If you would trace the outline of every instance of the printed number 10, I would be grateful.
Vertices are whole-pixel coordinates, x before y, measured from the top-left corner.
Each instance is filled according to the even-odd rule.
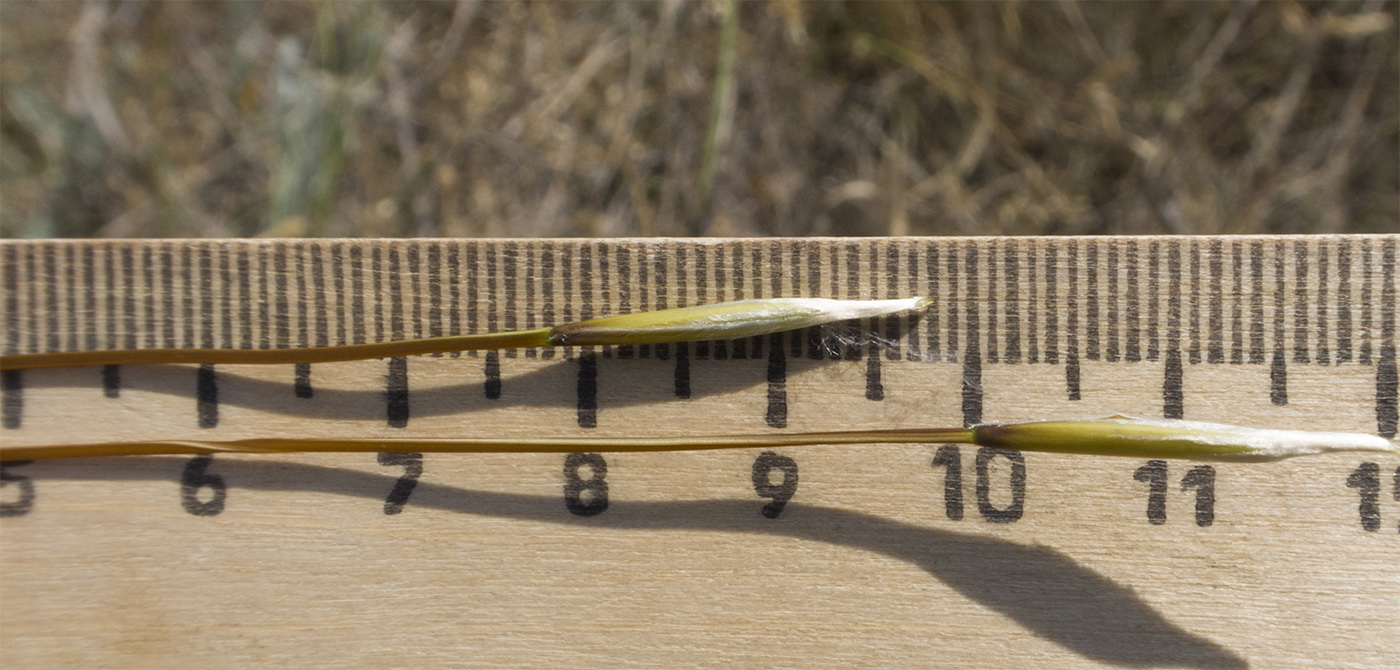
[[[976,494],[979,514],[990,523],[1009,523],[1017,521],[1023,516],[1026,491],[1026,471],[1024,458],[1021,452],[983,447],[979,449],[976,458]],[[950,520],[962,520],[964,513],[962,475],[960,450],[957,446],[947,445],[939,448],[932,461],[932,468],[945,468],[944,479],[944,491],[945,513]],[[1011,496],[1011,503],[1002,509],[995,506],[991,502],[990,464],[998,457],[1006,459],[1010,463],[1009,484]]]

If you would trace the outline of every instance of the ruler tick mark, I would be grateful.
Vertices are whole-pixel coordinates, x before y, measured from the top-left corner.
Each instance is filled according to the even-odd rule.
[[[1387,345],[1383,348],[1376,372],[1376,409],[1378,432],[1381,437],[1394,438],[1397,433],[1397,421],[1400,417],[1400,408],[1397,404],[1397,392],[1400,385],[1400,376],[1397,372],[1397,366],[1394,346]]]
[[[123,245],[120,250],[122,273],[122,289],[124,332],[124,348],[131,349],[137,348],[137,321],[136,298],[138,294],[135,285],[134,251],[130,245]],[[246,271],[242,276],[246,278]]]
[[[807,249],[807,296],[820,296],[821,263],[819,246],[813,245]],[[820,333],[817,329],[806,329],[806,357],[813,359],[817,359],[825,357],[821,346]],[[798,251],[794,247],[794,273],[798,267],[797,258]],[[801,352],[794,347],[791,353],[794,358],[800,356]],[[833,349],[833,355],[838,355]]]
[[[447,331],[450,335],[461,335],[461,290],[460,249],[459,244],[449,244],[447,251],[447,270],[449,294],[448,320]],[[455,351],[450,354],[451,359],[461,357],[461,352]]]
[[[353,342],[362,345],[365,341],[365,307],[363,273],[363,251],[359,245],[350,247],[351,274],[351,322]]]
[[[0,424],[6,429],[19,429],[22,425],[23,403],[23,370],[2,370],[0,374],[0,414]]]
[[[165,300],[165,319],[169,325],[165,338],[169,347],[174,347],[176,341],[182,341],[181,347],[190,348],[195,347],[195,285],[190,268],[190,246],[178,245],[178,257],[165,256],[173,262],[179,262],[179,281],[181,281],[181,291],[178,295],[181,303],[181,319],[175,320],[175,291],[167,288],[170,295]],[[176,339],[176,327],[183,332],[183,340]],[[168,269],[167,282],[175,274],[173,269]],[[167,252],[175,252],[175,249],[167,248]]]
[[[484,376],[484,396],[491,401],[501,398],[502,384],[499,351],[495,350],[486,351],[483,368]]]
[[[598,372],[595,352],[589,350],[581,351],[578,357],[579,369],[577,383],[577,424],[583,428],[597,428],[597,382]]]
[[[659,250],[652,254],[654,259],[653,273],[654,281],[654,310],[668,309],[668,287],[667,256],[665,252]],[[671,348],[666,344],[647,345],[647,347],[653,346],[657,360],[668,360]],[[641,352],[643,357],[647,357],[649,349],[645,346]]]
[[[77,351],[79,347],[79,311],[77,307],[77,289],[76,281],[77,251],[75,245],[70,244],[64,246],[65,256],[65,295],[68,314],[66,349],[70,351]],[[87,286],[91,286],[89,275]],[[193,346],[192,342],[185,345],[189,347]],[[189,284],[187,276],[186,281],[186,288]],[[186,318],[186,324],[192,321]],[[184,251],[188,255],[188,248]],[[186,265],[186,273],[189,265]]]
[[[1233,286],[1231,296],[1231,334],[1232,332],[1230,359],[1231,364],[1242,364],[1244,360],[1244,353],[1243,304],[1244,300],[1243,277],[1243,248],[1240,242],[1234,242],[1231,247],[1232,263],[1232,275]]]
[[[234,348],[233,339],[232,313],[235,299],[232,295],[233,287],[232,278],[230,270],[230,249],[222,245],[217,252],[219,268],[221,305],[220,314],[220,344],[225,348]],[[108,293],[109,329],[111,320],[111,304],[113,293]],[[107,286],[111,287],[111,278],[109,273]],[[115,344],[111,343],[108,347],[115,348]]]
[[[844,249],[847,286],[846,287],[846,297],[851,298],[858,297],[860,276],[859,267],[859,250],[857,244],[851,243],[846,245]],[[845,360],[852,361],[859,360],[861,356],[861,347],[854,337],[851,341],[841,343]],[[832,298],[841,298],[836,278],[840,273],[832,272],[833,285]],[[836,260],[838,249],[832,248],[833,261],[832,266],[833,270],[838,266]]]
[[[876,343],[871,343],[868,348],[867,356],[866,387],[865,397],[871,401],[882,401],[886,397],[882,381],[880,346]]]
[[[214,348],[215,344],[214,299],[215,285],[213,279],[213,260],[208,247],[201,247],[198,254],[199,276],[198,290],[200,294],[200,343],[205,348]],[[225,290],[228,282],[224,282]]]
[[[1396,351],[1396,295],[1395,280],[1396,246],[1394,239],[1387,239],[1382,246],[1381,326],[1382,334],[1379,359],[1377,366],[1377,416],[1379,435],[1388,438],[1395,437],[1397,430],[1397,376]]]
[[[301,399],[307,399],[312,398],[314,393],[311,381],[311,365],[308,363],[299,363],[294,365],[294,396]]]
[[[1264,248],[1262,242],[1253,242],[1250,247],[1250,277],[1251,281],[1250,300],[1250,329],[1249,362],[1253,364],[1262,364],[1264,360],[1264,284],[1263,280],[1264,268]]]
[[[1298,240],[1294,246],[1295,277],[1294,298],[1294,319],[1295,323],[1294,340],[1294,352],[1293,361],[1299,363],[1309,363],[1308,342],[1308,291],[1307,287],[1308,273],[1308,266],[1307,247],[1304,241]]]
[[[519,251],[518,245],[512,241],[502,245],[502,272],[504,296],[504,330],[514,330],[518,329],[516,300],[517,270]],[[504,351],[506,358],[514,358],[518,356],[518,349],[511,348]]]
[[[1189,363],[1198,365],[1202,360],[1201,311],[1202,290],[1201,249],[1198,241],[1192,240],[1189,245],[1189,276],[1191,292],[1189,298],[1189,349],[1188,353]]]
[[[676,398],[689,399],[692,394],[691,386],[689,348],[680,345],[676,350],[674,373],[674,394]]]
[[[57,269],[57,250],[55,244],[45,244],[40,247],[43,261],[43,279],[45,299],[45,310],[47,314],[47,340],[46,345],[48,351],[60,351],[62,346],[59,319],[61,312],[59,308],[58,274]]]
[[[106,365],[102,367],[101,374],[103,393],[104,397],[111,399],[120,397],[120,389],[121,383],[120,370],[120,366],[116,365]]]
[[[160,331],[155,324],[155,295],[160,294],[155,285],[155,268],[154,249],[144,245],[141,249],[141,278],[146,299],[146,348],[157,348],[155,337]]]
[[[407,358],[400,356],[389,359],[386,380],[386,412],[388,426],[396,428],[403,428],[407,426],[410,414],[409,384],[407,370]]]
[[[1223,325],[1223,246],[1220,239],[1211,240],[1208,250],[1209,276],[1208,340],[1207,359],[1209,363],[1224,363]]]
[[[336,243],[330,246],[331,260],[331,274],[335,291],[336,341],[338,346],[343,346],[348,343],[347,336],[347,322],[345,298],[347,280],[344,274],[344,253],[342,244]]]
[[[279,349],[288,348],[291,342],[291,322],[289,310],[288,291],[288,285],[287,244],[277,243],[272,250],[273,258],[274,304],[275,308],[273,318],[275,337],[274,347]]]
[[[408,297],[411,303],[411,309],[409,313],[413,328],[412,335],[415,339],[424,337],[422,309],[422,298],[421,245],[417,242],[409,242],[405,248],[407,273],[410,285]]]
[[[390,297],[389,327],[391,340],[398,341],[405,338],[404,309],[404,293],[402,289],[402,274],[399,247],[390,247],[388,251],[388,288]]]
[[[442,308],[442,290],[441,271],[442,249],[440,243],[432,243],[427,248],[427,279],[429,298],[428,323],[428,337],[443,337]],[[442,357],[442,353],[433,354],[433,357]]]
[[[1318,276],[1317,287],[1316,331],[1317,335],[1316,353],[1314,359],[1316,363],[1325,365],[1331,362],[1329,339],[1329,329],[1328,310],[1330,306],[1328,299],[1328,278],[1330,261],[1327,247],[1324,242],[1318,246],[1316,263]]]
[[[540,249],[541,295],[541,317],[544,324],[555,324],[554,277],[554,270],[555,266],[553,245],[545,242]],[[555,354],[554,348],[544,348],[540,353],[541,359],[552,359]],[[641,281],[645,284],[645,266],[644,263],[641,267]],[[649,349],[644,349],[643,353],[644,357]]]
[[[1270,369],[1270,394],[1272,405],[1288,405],[1286,357],[1282,348],[1275,348]]]
[[[1031,242],[1027,244],[1026,257],[1026,276],[1029,293],[1025,312],[1027,320],[1027,362],[1032,364],[1041,362],[1041,352],[1039,340],[1039,302],[1037,277],[1039,260],[1035,243]]]
[[[1126,261],[1126,279],[1127,285],[1126,292],[1126,339],[1124,359],[1129,362],[1137,362],[1141,360],[1141,345],[1140,302],[1141,298],[1139,282],[1139,244],[1135,241],[1130,241],[1125,245]]]
[[[328,312],[323,259],[323,249],[321,243],[310,244],[312,289],[314,296],[314,305],[315,321],[314,325],[315,339],[315,346],[329,346]],[[299,289],[301,293],[301,303],[299,310],[302,331],[299,340],[304,347],[309,339],[311,326],[308,320],[306,289],[307,285],[302,266],[304,254],[299,252],[298,261]]]
[[[260,245],[257,249],[257,274],[259,290],[259,295],[257,300],[258,312],[259,338],[258,349],[272,349],[272,330],[271,311],[272,300],[268,293],[272,290],[268,274],[268,249]]]
[[[1164,369],[1163,388],[1163,416],[1167,419],[1182,419],[1184,415],[1183,374],[1182,356],[1180,350],[1173,348],[1168,351]]]
[[[217,427],[219,421],[218,402],[218,388],[214,365],[203,364],[196,369],[196,404],[197,424],[200,429],[211,429]]]
[[[899,272],[899,247],[893,242],[886,242],[883,246],[886,279],[887,283],[884,297],[888,299],[898,298],[899,290],[898,282]],[[889,343],[885,355],[888,360],[897,361],[902,358],[901,345],[901,322],[907,320],[913,322],[912,314],[904,316],[894,316],[884,319],[885,325],[885,336]],[[876,275],[875,251],[876,247],[872,244],[872,275]]]
[[[999,309],[998,292],[998,257],[996,244],[989,246],[986,262],[987,276],[987,284],[985,298],[979,302],[974,296],[969,296],[970,304],[977,303],[979,316],[984,305],[986,310],[986,345],[984,350],[979,345],[979,351],[985,351],[986,362],[995,363],[1000,361],[998,339],[998,313]],[[969,289],[973,290],[974,284],[969,283]]]
[[[676,263],[677,307],[685,307],[691,304],[689,299],[690,269],[688,249],[686,245],[679,245],[675,251]],[[697,292],[701,297],[697,298],[697,304],[704,302],[705,267],[706,257],[703,246],[697,244],[694,248],[695,254],[695,269]],[[681,349],[693,347],[696,359],[709,359],[710,342],[706,341],[688,343],[677,343],[675,347],[679,357]]]
[[[1382,248],[1381,271],[1381,298],[1380,315],[1381,341],[1380,345],[1382,358],[1388,355],[1384,352],[1389,349],[1389,356],[1393,358],[1396,345],[1396,309],[1397,305],[1396,294],[1396,240],[1388,239],[1383,242]]]
[[[1090,360],[1100,360],[1100,316],[1098,267],[1099,251],[1099,246],[1097,242],[1092,241],[1087,243],[1085,262],[1086,275],[1084,304],[1085,340],[1084,357]]]
[[[733,286],[733,299],[738,300],[745,299],[745,292],[743,268],[742,248],[735,244],[730,255],[731,261],[731,279]],[[749,338],[742,338],[734,341],[731,346],[730,355],[735,359],[745,359],[749,358],[748,347]],[[717,267],[717,283],[721,282],[718,277],[723,268]],[[756,274],[759,266],[755,265],[754,269]]]
[[[969,244],[965,250],[966,288],[966,348],[963,359],[962,382],[961,390],[963,421],[965,426],[971,426],[982,422],[983,410],[982,361],[980,335],[978,266],[979,256],[977,247]]]
[[[466,279],[466,328],[468,334],[473,334],[478,332],[479,276],[480,269],[479,262],[479,245],[475,242],[470,242],[465,245],[463,261],[463,269]],[[546,286],[552,289],[550,281],[553,271],[552,256],[547,255],[543,262],[546,281]],[[547,295],[545,309],[547,318],[552,316],[552,304]],[[471,357],[478,357],[480,352],[472,351],[467,353]],[[552,350],[545,350],[546,358],[552,357]]]
[[[1361,364],[1368,365],[1372,363],[1372,306],[1374,272],[1373,265],[1373,249],[1369,240],[1363,240],[1361,248],[1362,268],[1360,300],[1360,336],[1361,340],[1358,356],[1358,360]]]
[[[772,334],[770,338],[767,372],[767,403],[765,417],[766,424],[773,428],[786,428],[788,413],[786,387],[786,351],[781,342],[782,334]]]
[[[1337,295],[1336,299],[1337,321],[1336,326],[1337,342],[1336,363],[1350,362],[1353,357],[1351,299],[1351,275],[1352,269],[1350,241],[1344,239],[1339,244],[1337,250]]]
[[[1005,307],[1005,349],[1002,361],[1008,364],[1019,364],[1021,360],[1021,333],[1019,299],[1019,287],[1021,283],[1018,245],[1013,241],[1007,241],[1004,253]]]
[[[1150,361],[1158,361],[1160,356],[1160,243],[1154,240],[1149,243],[1148,250],[1148,303],[1147,348],[1146,358]]]
[[[116,281],[116,255],[113,247],[108,246],[104,249],[103,260],[104,287],[106,291],[104,324],[106,347],[110,349],[118,349],[117,296],[119,292]]]
[[[573,292],[573,281],[576,274],[573,261],[573,245],[565,244],[559,248],[559,263],[561,270],[562,289],[561,296],[561,310],[563,322],[574,321],[573,312],[574,297]],[[567,346],[562,352],[564,358],[572,360],[574,355],[574,346]],[[657,271],[657,281],[664,281],[664,270]]]
[[[1119,307],[1121,297],[1119,291],[1119,249],[1117,244],[1109,244],[1106,251],[1106,269],[1108,294],[1107,299],[1107,340],[1105,346],[1105,360],[1109,362],[1119,362],[1121,355],[1120,320],[1120,311]]]
[[[1068,400],[1075,401],[1081,400],[1081,383],[1079,349],[1079,271],[1080,265],[1078,261],[1079,249],[1078,243],[1070,241],[1066,249],[1068,288],[1066,298],[1067,318],[1066,323],[1066,365],[1065,369],[1067,393]]]
[[[1044,361],[1049,364],[1059,364],[1059,313],[1058,280],[1059,269],[1058,262],[1058,248],[1052,244],[1046,244],[1044,257],[1045,287],[1045,331],[1044,342],[1045,350]]]
[[[15,355],[19,353],[20,329],[17,256],[18,247],[14,245],[5,245],[3,249],[3,263],[0,263],[0,273],[3,273],[3,282],[5,290],[5,304],[4,320],[6,332],[6,338],[4,350],[4,355]]]
[[[1079,360],[1077,354],[1072,352],[1067,355],[1065,371],[1066,379],[1067,398],[1071,401],[1077,401],[1081,400],[1081,373]]]
[[[957,248],[950,245],[947,251],[946,259],[947,281],[947,315],[946,342],[943,349],[944,355],[948,361],[955,361],[957,357],[959,324],[959,303],[958,299],[959,287],[958,277],[962,274],[958,268]],[[939,350],[936,339],[933,350],[936,354]],[[933,336],[937,338],[937,332]]]
[[[924,321],[929,318],[936,318],[938,307],[934,291],[921,293],[935,301],[922,313],[910,313],[907,318],[908,329],[907,338],[908,349],[905,358],[910,361],[922,361],[926,348],[923,344],[926,337],[926,330],[923,326]],[[922,245],[910,245],[907,250],[906,266],[908,275],[910,295],[920,295],[920,287],[922,276],[919,252]]]

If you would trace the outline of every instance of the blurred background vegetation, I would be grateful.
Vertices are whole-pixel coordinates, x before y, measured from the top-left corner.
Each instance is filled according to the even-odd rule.
[[[644,2],[225,2],[4,0],[0,15],[0,234],[7,237],[808,235],[1395,232],[1400,219],[1400,60],[1396,2],[829,2],[704,0]]]

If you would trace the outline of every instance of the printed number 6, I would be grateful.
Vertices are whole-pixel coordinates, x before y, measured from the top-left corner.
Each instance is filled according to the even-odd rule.
[[[226,487],[223,477],[205,472],[213,460],[212,456],[202,455],[191,459],[184,469],[181,481],[181,500],[183,508],[190,514],[198,516],[216,516],[224,510],[226,495]],[[212,489],[214,496],[207,502],[200,502],[198,495],[199,490],[206,487]]]

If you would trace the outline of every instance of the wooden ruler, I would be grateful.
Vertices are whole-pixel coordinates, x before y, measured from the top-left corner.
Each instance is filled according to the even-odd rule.
[[[1057,456],[940,445],[874,446],[662,454],[134,457],[5,465],[0,504],[0,663],[5,667],[727,666],[732,667],[1380,667],[1393,662],[1400,628],[1400,461],[1343,454],[1256,465]],[[927,313],[741,341],[662,346],[520,350],[305,366],[141,366],[4,372],[1,439],[14,443],[303,436],[665,435],[903,427],[1123,414],[1394,435],[1396,430],[1396,237],[365,241],[12,241],[0,243],[0,353],[171,347],[297,347],[524,328],[614,313],[764,296],[935,297]]]

